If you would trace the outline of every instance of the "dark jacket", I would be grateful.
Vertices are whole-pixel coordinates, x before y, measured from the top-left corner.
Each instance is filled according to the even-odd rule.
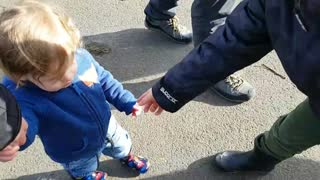
[[[193,50],[179,63],[168,71],[166,75],[158,82],[153,86],[152,91],[155,98],[159,105],[167,111],[174,112],[198,95],[204,91],[211,85],[225,78],[229,75],[257,61],[268,53],[274,49],[278,55],[284,68],[291,80],[297,87],[301,91],[309,97],[313,111],[320,115],[320,81],[319,77],[320,73],[320,31],[305,31],[301,16],[305,18],[309,16],[308,9],[304,8],[305,11],[301,13],[296,13],[294,0],[248,0],[241,3],[227,19],[225,25],[219,28],[215,33],[211,35],[199,46]],[[308,0],[309,5],[304,7],[313,7],[312,3],[319,6],[316,0]],[[320,16],[314,17],[315,21],[319,22]]]

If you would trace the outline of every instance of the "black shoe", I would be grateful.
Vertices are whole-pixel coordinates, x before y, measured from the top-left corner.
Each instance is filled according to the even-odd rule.
[[[227,151],[220,153],[219,153],[215,156],[214,165],[223,171],[228,172],[255,172],[263,174],[266,174],[274,169],[275,165],[279,163],[281,161],[273,157],[264,153],[256,148],[253,150],[245,152],[235,151]]]
[[[157,30],[164,33],[165,34],[169,37],[177,42],[186,44],[191,42],[192,40],[192,32],[190,32],[187,28],[183,26],[178,23],[178,19],[175,17],[172,18],[168,20],[157,20],[147,16],[145,20],[145,25],[148,29],[153,30]]]

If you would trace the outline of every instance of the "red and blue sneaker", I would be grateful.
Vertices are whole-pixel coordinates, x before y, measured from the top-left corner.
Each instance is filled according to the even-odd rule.
[[[127,157],[120,160],[121,162],[129,167],[134,169],[140,173],[142,174],[147,172],[149,168],[149,164],[147,159],[143,157],[139,156],[136,156],[131,153]]]
[[[107,174],[107,173],[100,171],[96,171],[94,172],[90,175],[84,177],[74,178],[76,180],[106,180]]]

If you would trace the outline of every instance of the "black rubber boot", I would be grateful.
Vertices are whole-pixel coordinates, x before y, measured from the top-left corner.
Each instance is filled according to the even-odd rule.
[[[256,172],[260,173],[265,174],[273,170],[276,164],[277,164],[281,161],[263,152],[257,148],[254,148],[253,150],[245,152],[237,151],[227,151],[220,153],[219,153],[215,156],[214,165],[223,171],[228,172]]]

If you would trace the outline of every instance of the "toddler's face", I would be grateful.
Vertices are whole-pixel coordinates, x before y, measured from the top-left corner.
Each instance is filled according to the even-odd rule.
[[[67,87],[71,85],[75,75],[77,71],[77,64],[75,60],[74,60],[72,64],[67,68],[65,73],[64,74],[60,79],[57,79],[53,76],[55,75],[46,75],[42,76],[38,79],[34,79],[31,75],[27,76],[26,77],[25,79],[30,81],[40,88],[46,91],[51,92],[55,92]]]

